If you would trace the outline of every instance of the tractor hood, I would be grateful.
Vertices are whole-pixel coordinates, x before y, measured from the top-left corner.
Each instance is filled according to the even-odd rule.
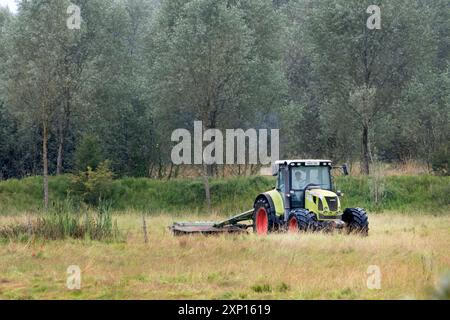
[[[326,197],[337,197],[337,195],[333,192],[328,190],[320,189],[313,189],[311,190],[307,190],[306,193],[307,197],[308,195],[312,196],[310,197],[315,196],[319,198]]]
[[[310,190],[306,190],[305,195],[305,207],[309,210],[318,214],[319,219],[324,218],[335,218],[341,213],[340,202],[339,197],[333,192],[328,190],[320,189],[312,189]]]

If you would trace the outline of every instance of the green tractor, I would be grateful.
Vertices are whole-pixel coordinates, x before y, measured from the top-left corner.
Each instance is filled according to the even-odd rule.
[[[348,208],[342,210],[339,197],[343,195],[339,191],[333,192],[333,186],[331,172],[332,168],[341,168],[344,174],[348,174],[346,165],[339,167],[332,167],[331,160],[279,160],[272,166],[272,174],[277,177],[276,187],[272,190],[261,194],[256,197],[252,218],[253,222],[253,230],[258,234],[266,234],[273,231],[285,231],[294,232],[345,229],[349,232],[353,232],[367,235],[369,230],[367,213],[361,208]]]
[[[331,160],[278,160],[272,167],[272,175],[277,176],[276,188],[260,194],[256,198],[252,209],[219,222],[176,222],[170,227],[174,234],[179,235],[196,233],[211,234],[225,232],[230,233],[241,232],[253,227],[253,231],[259,235],[264,235],[270,232],[282,231],[295,232],[322,231],[329,231],[337,229],[345,230],[349,233],[357,233],[363,235],[368,235],[369,225],[366,211],[361,208],[348,208],[342,210],[339,197],[343,195],[340,191],[333,192],[331,169],[342,169],[345,175],[349,174],[346,165],[333,168]],[[251,224],[241,222],[252,221]]]

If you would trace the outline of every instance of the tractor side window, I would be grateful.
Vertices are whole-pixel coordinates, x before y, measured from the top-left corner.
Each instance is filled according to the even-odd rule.
[[[280,192],[284,193],[285,191],[285,175],[284,170],[280,170],[278,174],[277,181],[277,188]]]

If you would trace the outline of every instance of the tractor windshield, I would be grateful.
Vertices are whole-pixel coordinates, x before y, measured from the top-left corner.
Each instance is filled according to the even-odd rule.
[[[331,190],[330,168],[327,166],[302,166],[300,167],[292,167],[291,178],[291,185],[292,190],[302,190],[309,184],[314,184],[319,185],[322,189]]]

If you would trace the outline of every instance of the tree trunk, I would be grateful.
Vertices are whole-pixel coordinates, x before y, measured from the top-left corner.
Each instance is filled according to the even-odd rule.
[[[61,175],[63,168],[63,159],[64,145],[66,130],[68,129],[69,125],[71,109],[71,93],[69,88],[65,88],[65,106],[62,111],[62,118],[59,124],[59,141],[57,159],[56,175]]]
[[[363,125],[362,144],[362,153],[361,170],[361,174],[368,175],[370,170],[369,168],[371,159],[370,151],[369,136],[369,130],[367,125]]]
[[[48,211],[49,194],[48,185],[48,131],[47,124],[44,120],[43,125],[43,168],[44,190],[44,211]]]
[[[149,167],[148,173],[148,177],[151,178],[152,178],[153,170],[154,167],[153,162]]]
[[[158,162],[158,179],[162,179],[164,175],[163,174],[163,166],[161,157],[159,157]]]
[[[174,176],[176,178],[178,178],[180,169],[180,166],[179,165],[175,167],[175,171]]]
[[[59,129],[59,140],[58,149],[57,158],[56,175],[60,175],[62,172],[62,160],[63,156],[64,140],[64,132],[62,123],[61,122]]]
[[[173,166],[173,162],[171,162],[169,170],[169,174],[168,175],[167,180],[170,180],[172,176],[173,168],[174,164]]]
[[[208,211],[210,214],[211,210],[211,199],[210,188],[208,178],[207,166],[208,165],[204,164],[202,166],[202,174],[205,192],[206,203],[207,205]]]

